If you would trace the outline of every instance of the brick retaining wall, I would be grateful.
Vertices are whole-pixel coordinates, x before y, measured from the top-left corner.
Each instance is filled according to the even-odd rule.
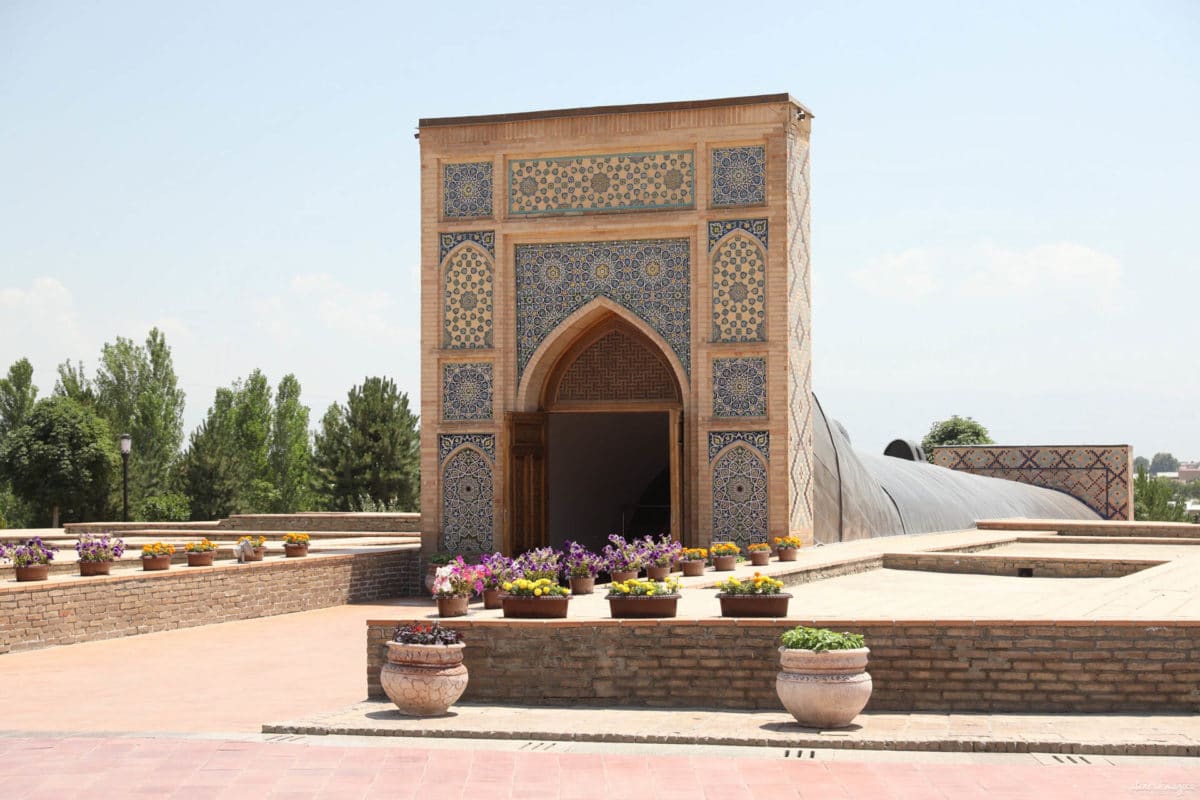
[[[302,531],[317,532],[324,531],[347,532],[421,532],[421,514],[411,512],[356,513],[346,512],[313,512],[298,514],[258,514],[234,515],[219,522],[218,528],[242,531]]]
[[[417,547],[346,555],[312,556],[306,559],[270,559],[263,562],[207,568],[176,568],[163,572],[146,572],[62,581],[0,584],[0,654],[87,641],[317,609],[352,602],[363,602],[421,593],[422,574]]]
[[[889,553],[882,556],[882,567],[894,569],[989,575],[1018,576],[1020,570],[1031,570],[1030,577],[1057,578],[1116,578],[1123,577],[1167,562],[1163,560],[1137,559],[1098,559],[1040,556],[970,555],[958,553]]]
[[[1020,712],[1200,711],[1200,623],[1094,622],[891,622],[844,620],[678,620],[527,621],[455,620],[450,623],[464,634],[470,679],[464,701],[538,705],[635,706],[734,708],[779,708],[773,682],[778,669],[777,641],[781,632],[799,623],[865,633],[871,652],[869,670],[875,681],[870,710]],[[398,621],[378,620],[367,623],[367,680],[370,697],[383,697],[377,676],[384,660],[384,645]]]

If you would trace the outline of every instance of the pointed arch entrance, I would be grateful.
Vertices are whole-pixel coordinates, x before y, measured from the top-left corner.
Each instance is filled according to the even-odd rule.
[[[662,346],[621,310],[600,304],[564,326],[523,382],[521,394],[528,412],[509,414],[510,469],[509,532],[513,552],[575,540],[598,549],[610,532],[634,535],[669,533],[679,541],[683,532],[683,391],[676,367]]]

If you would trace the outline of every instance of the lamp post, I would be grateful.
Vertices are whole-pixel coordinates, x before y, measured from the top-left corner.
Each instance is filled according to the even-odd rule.
[[[128,468],[132,438],[130,434],[126,433],[121,435],[120,440],[120,449],[123,465],[123,521],[128,522]]]

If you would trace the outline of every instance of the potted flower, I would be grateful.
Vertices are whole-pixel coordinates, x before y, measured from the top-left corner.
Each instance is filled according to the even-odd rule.
[[[436,572],[439,568],[448,564],[453,560],[453,554],[445,552],[439,552],[432,555],[427,559],[426,568],[426,573],[424,581],[426,590],[431,592]]]
[[[797,557],[797,553],[803,543],[801,537],[788,536],[784,537],[775,537],[774,541],[778,557],[780,561],[795,561]]]
[[[784,586],[783,582],[763,575],[757,572],[750,578],[743,581],[733,576],[717,584],[722,617],[786,617],[788,605],[791,595],[782,591]]]
[[[817,728],[835,728],[849,725],[870,699],[872,680],[866,669],[869,651],[861,634],[839,633],[826,629],[797,627],[782,634],[780,652],[781,668],[776,681],[777,693],[783,705],[802,726]]]
[[[80,535],[75,547],[78,557],[79,575],[84,576],[109,575],[113,561],[121,557],[124,551],[124,541],[118,537],[111,537],[107,534],[97,536],[87,533]]]
[[[604,561],[599,554],[594,553],[578,543],[573,541],[567,541],[565,552],[565,568],[573,595],[593,594],[596,576],[604,567]]]
[[[606,568],[613,583],[623,582],[637,577],[638,572],[645,566],[646,556],[641,543],[637,541],[629,542],[616,533],[607,537],[610,543],[604,547],[603,556]]]
[[[611,617],[616,618],[654,618],[675,617],[680,586],[679,579],[669,576],[665,581],[655,581],[636,578],[621,582],[614,582],[610,584],[607,598],[609,602]]]
[[[40,537],[34,537],[27,540],[25,544],[6,547],[0,543],[0,557],[10,561],[14,567],[16,581],[40,581],[48,579],[49,565],[58,549],[52,545],[44,543]]]
[[[435,574],[432,592],[437,604],[439,616],[445,617],[462,616],[467,614],[470,595],[473,591],[482,592],[482,581],[474,566],[466,564],[461,555],[457,556],[454,560],[439,568]]]
[[[643,540],[647,560],[646,569],[648,578],[652,580],[664,580],[670,573],[680,559],[682,552],[682,546],[667,533],[657,538],[646,536]]]
[[[737,559],[741,551],[739,546],[732,542],[718,542],[713,544],[711,550],[713,558],[714,567],[716,571],[732,571],[735,567]]]
[[[262,561],[264,557],[265,551],[266,537],[262,535],[254,536],[246,535],[240,537],[238,541],[239,547],[244,543],[248,543],[253,552],[245,557],[245,561]]]
[[[686,577],[696,577],[704,574],[708,557],[708,550],[704,548],[685,548],[682,553],[681,563],[682,574]]]
[[[531,580],[546,579],[557,582],[561,571],[562,554],[550,547],[544,547],[527,551],[516,557],[513,561],[513,569],[516,576]]]
[[[173,545],[161,542],[143,545],[141,557],[144,571],[163,571],[169,569],[175,549]]]
[[[380,677],[383,689],[402,714],[417,716],[430,716],[444,714],[450,706],[461,697],[468,683],[468,673],[463,661],[464,645],[457,631],[441,627],[436,623],[428,624],[414,623],[398,627],[391,641],[387,642],[387,661],[382,668]]]
[[[477,572],[482,584],[482,595],[485,609],[498,609],[502,608],[501,596],[503,591],[502,587],[504,583],[512,580],[515,576],[513,570],[513,563],[511,559],[498,552],[490,555],[486,554],[481,556]]]
[[[283,538],[285,553],[285,557],[290,558],[306,557],[308,553],[310,538],[309,534],[305,533],[286,533]]]
[[[503,585],[504,594],[501,595],[503,607],[503,616],[513,618],[563,618],[567,616],[570,593],[568,589],[547,578],[533,580],[518,578]]]
[[[218,545],[205,537],[198,541],[188,542],[185,546],[188,567],[204,567],[213,565]]]
[[[765,566],[769,564],[771,553],[771,545],[765,543],[754,543],[749,545],[747,549],[750,555],[751,563],[754,566]]]

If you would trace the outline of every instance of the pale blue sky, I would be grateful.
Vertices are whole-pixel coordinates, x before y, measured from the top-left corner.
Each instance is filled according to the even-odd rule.
[[[813,146],[814,383],[827,411],[844,422],[858,446],[877,451],[893,436],[921,438],[932,420],[958,413],[981,419],[1001,443],[1131,443],[1140,455],[1162,450],[1200,460],[1200,365],[1196,356],[1200,279],[1196,223],[1200,213],[1200,3],[1108,3],[446,3],[412,13],[406,3],[63,3],[2,0],[0,15],[0,368],[28,355],[43,393],[51,391],[55,365],[71,357],[93,369],[102,343],[119,335],[142,339],[152,323],[165,328],[188,399],[188,430],[201,420],[215,389],[259,366],[273,379],[295,371],[315,417],[367,374],[388,374],[417,400],[418,118],[788,91],[815,111]]]

